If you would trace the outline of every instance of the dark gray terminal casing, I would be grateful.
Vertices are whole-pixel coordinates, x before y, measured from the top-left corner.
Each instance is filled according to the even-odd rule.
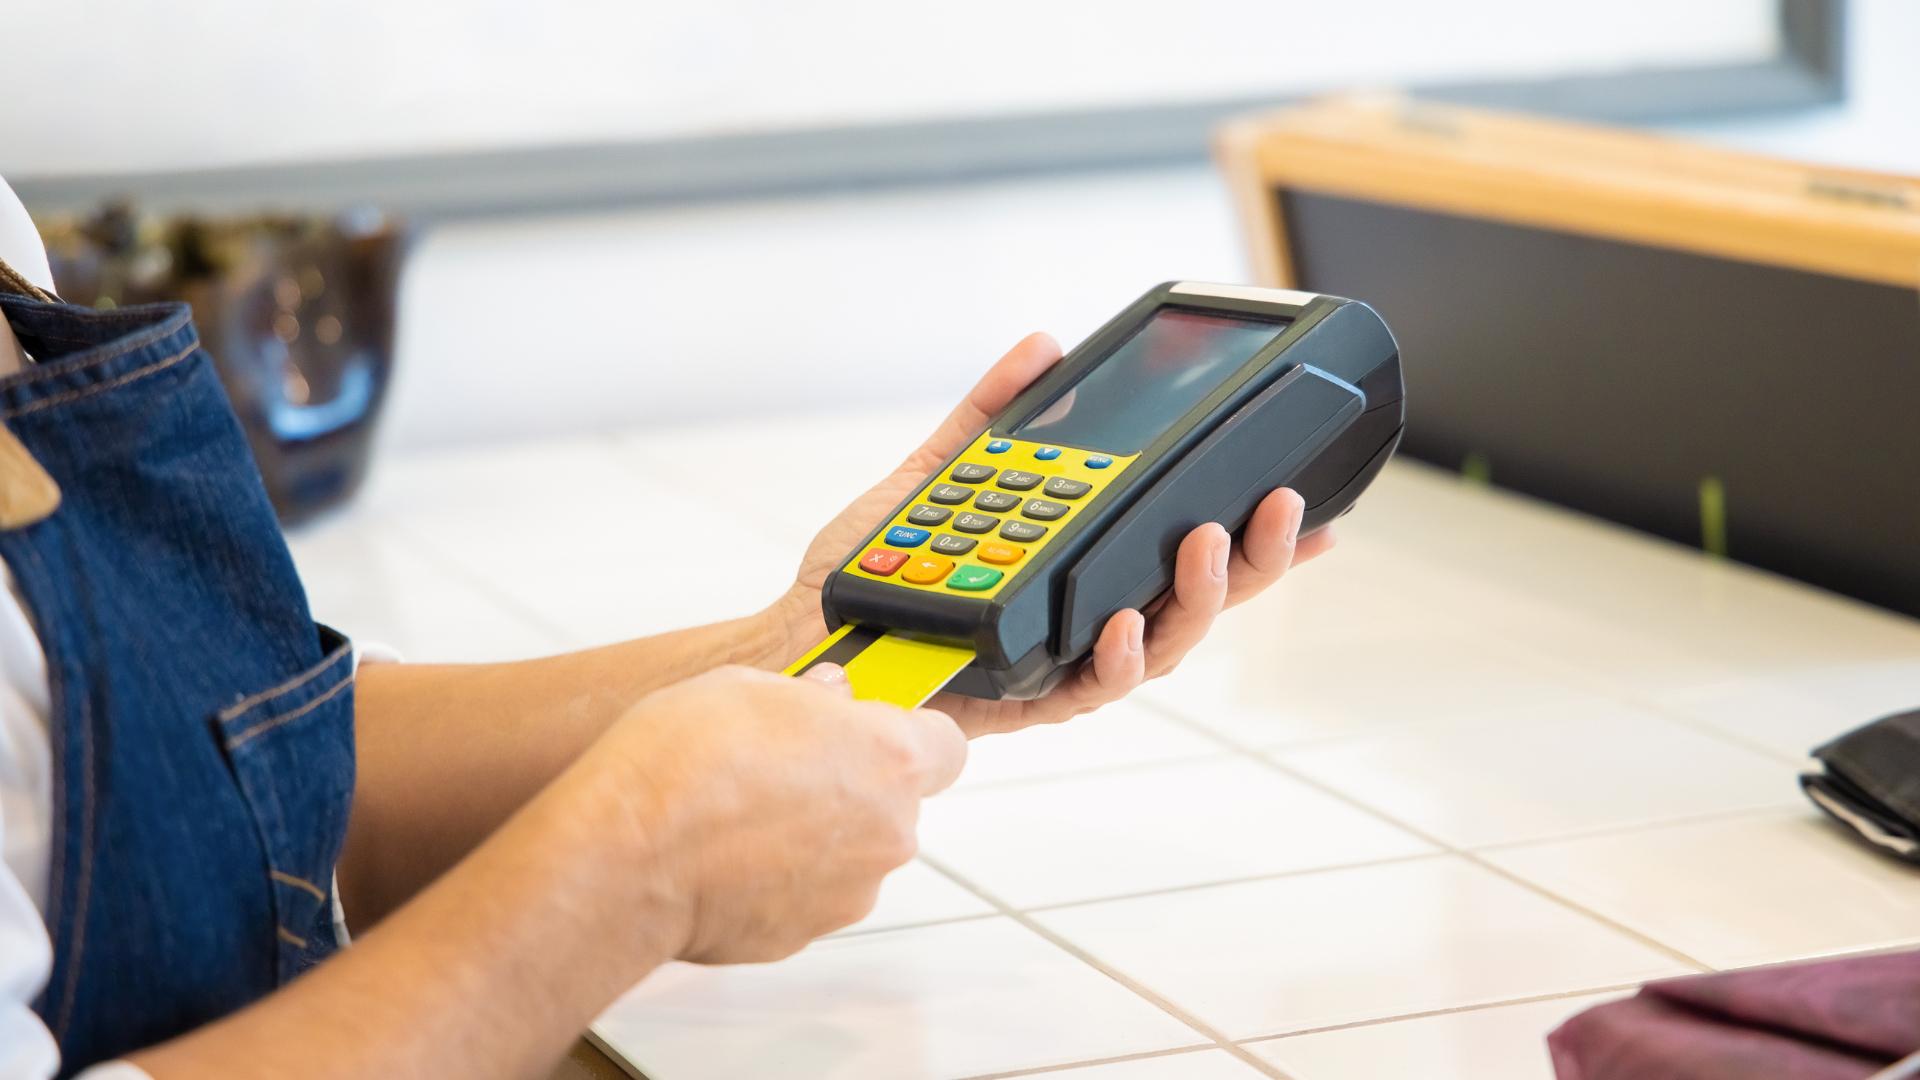
[[[1033,698],[1053,687],[1087,655],[1106,620],[1115,612],[1144,605],[1170,586],[1177,545],[1194,527],[1212,520],[1237,533],[1262,498],[1279,487],[1293,487],[1307,503],[1303,533],[1319,528],[1349,509],[1394,451],[1404,426],[1403,387],[1397,344],[1383,320],[1365,304],[1337,297],[1279,289],[1169,282],[1151,290],[1067,354],[1051,371],[1018,396],[991,425],[993,435],[1006,435],[1055,400],[1161,308],[1287,321],[1285,330],[1138,456],[989,600],[914,590],[837,571],[829,574],[821,595],[829,629],[850,622],[971,646],[977,658],[948,685],[949,690],[981,698]]]

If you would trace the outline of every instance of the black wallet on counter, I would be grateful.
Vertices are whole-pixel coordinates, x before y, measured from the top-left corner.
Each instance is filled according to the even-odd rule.
[[[1802,787],[1816,805],[1878,850],[1920,865],[1920,709],[1883,717],[1829,741],[1812,752],[1820,767],[1801,776]]]

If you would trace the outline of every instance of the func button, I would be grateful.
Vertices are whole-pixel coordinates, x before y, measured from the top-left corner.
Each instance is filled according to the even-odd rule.
[[[883,537],[886,544],[896,547],[907,548],[916,547],[927,540],[931,534],[926,530],[901,526],[892,526]]]
[[[953,560],[930,555],[924,555],[911,558],[901,573],[902,579],[913,584],[936,584],[948,576],[956,565]]]
[[[1068,512],[1070,508],[1064,504],[1041,499],[1029,499],[1023,506],[1021,511],[1022,515],[1032,520],[1045,521],[1057,520]]]

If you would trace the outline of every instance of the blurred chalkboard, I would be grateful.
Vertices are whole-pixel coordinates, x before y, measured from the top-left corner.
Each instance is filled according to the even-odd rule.
[[[1485,461],[1495,483],[1689,544],[1703,540],[1703,489],[1724,492],[1726,545],[1731,557],[1910,614],[1920,614],[1920,297],[1915,290],[1598,238],[1303,192],[1279,194],[1297,285],[1367,300],[1386,318],[1403,347],[1409,416],[1402,452],[1449,467]]]

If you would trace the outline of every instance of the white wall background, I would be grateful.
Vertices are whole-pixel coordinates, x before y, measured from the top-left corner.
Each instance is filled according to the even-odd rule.
[[[436,445],[645,424],[693,423],[719,415],[778,413],[828,405],[885,406],[951,399],[1003,348],[1031,329],[1048,329],[1070,345],[1144,288],[1171,277],[1236,280],[1245,273],[1234,223],[1210,167],[1191,167],[532,220],[484,222],[439,230],[422,243],[407,279],[401,362],[387,436],[398,446]],[[1920,173],[1920,7],[1909,0],[1855,0],[1853,100],[1791,119],[1685,128],[1685,133],[1792,155]]]
[[[1504,0],[1438,5],[1396,0],[1307,5],[1304,0],[1196,0],[1180,9],[1205,34],[1184,37],[1126,13],[1146,6],[1055,2],[986,0],[955,22],[948,7],[840,0],[797,6],[738,0],[665,9],[610,0],[480,1],[446,22],[440,5],[351,0],[295,7],[240,0],[80,0],[10,9],[0,44],[0,81],[73,87],[48,41],[81,41],[117,62],[88,68],[91,90],[0,115],[0,173],[116,168],[634,132],[762,127],[972,109],[1010,109],[1335,82],[1387,74],[1595,67],[1763,52],[1770,46],[1759,0],[1638,0],[1575,6]],[[1070,345],[1144,288],[1167,278],[1236,279],[1245,275],[1234,223],[1210,166],[1195,166],[464,224],[425,235],[405,277],[399,375],[383,438],[398,449],[843,406],[921,405],[954,398],[1001,349],[1032,329],[1048,329]],[[1920,5],[1908,0],[1853,0],[1854,97],[1845,106],[1782,119],[1686,128],[1685,133],[1788,154],[1920,173]],[[804,8],[813,18],[743,45],[713,12],[779,21]],[[499,54],[503,34],[519,43],[526,70],[493,71],[467,58]],[[920,39],[941,45],[889,51],[881,38],[906,18]],[[603,32],[582,36],[562,13],[592,10]],[[886,79],[856,86],[844,73],[859,61]],[[535,99],[518,91],[536,74],[553,92]],[[233,62],[209,67],[191,57],[212,47]],[[1323,32],[1304,40],[1309,9]],[[1240,32],[1218,33],[1230,14]]]
[[[63,0],[9,4],[0,34],[0,70],[7,84],[51,89],[46,108],[15,108],[0,116],[0,168],[17,174],[149,168],[769,129],[1137,103],[1257,96],[1359,83],[1471,80],[1760,58],[1775,51],[1772,0],[1625,0],[1575,5],[1522,0],[1184,0],[1176,6],[1135,0],[971,0],[964,4],[903,3],[898,0],[705,0],[676,4],[602,0],[465,0],[346,0],[293,4],[240,0]]]

